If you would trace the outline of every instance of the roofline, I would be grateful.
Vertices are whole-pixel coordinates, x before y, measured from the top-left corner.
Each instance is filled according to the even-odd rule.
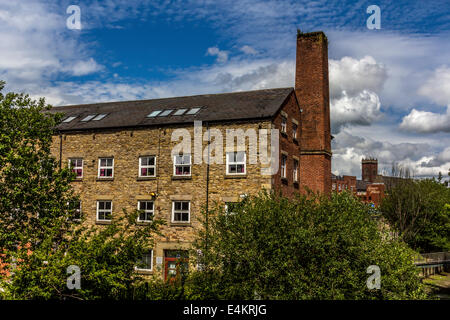
[[[294,87],[280,87],[278,88],[271,88],[255,90],[239,91],[231,92],[227,92],[208,94],[204,94],[185,96],[175,96],[171,97],[159,98],[139,100],[124,100],[105,102],[97,102],[84,104],[68,105],[57,106],[53,106],[52,109],[60,108],[85,107],[93,105],[99,105],[119,103],[129,103],[142,102],[160,100],[165,100],[177,98],[187,98],[207,96],[211,96],[224,95],[244,93],[248,93],[261,91],[272,90],[277,90],[290,89],[294,90]]]
[[[99,131],[117,130],[134,129],[157,128],[184,125],[188,126],[194,124],[193,120],[188,122],[181,122],[165,123],[142,125],[118,126],[105,127],[97,128],[88,128],[66,129],[67,130],[55,128],[56,135],[67,133],[85,132],[94,131],[98,132]],[[263,121],[265,120],[270,121],[274,120],[272,116],[268,117],[260,117],[246,118],[236,119],[202,120],[195,120],[198,121],[202,121],[202,123],[218,123],[235,122],[239,123],[252,122]]]

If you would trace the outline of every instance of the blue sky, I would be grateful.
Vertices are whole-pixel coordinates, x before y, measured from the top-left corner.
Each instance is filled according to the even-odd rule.
[[[251,0],[229,1],[192,0],[177,1],[165,0],[144,1],[126,0],[86,1],[0,0],[0,79],[8,81],[7,90],[28,92],[34,97],[45,96],[48,102],[57,105],[139,99],[293,86],[296,30],[309,31],[324,30],[329,38],[331,108],[333,133],[333,173],[360,175],[360,161],[363,156],[378,156],[381,169],[388,170],[394,162],[412,168],[417,176],[429,176],[447,172],[450,166],[450,3],[446,1],[332,1]],[[68,5],[78,5],[81,10],[82,30],[71,30],[66,27]],[[381,30],[369,30],[366,26],[369,5],[378,5],[381,10]]]

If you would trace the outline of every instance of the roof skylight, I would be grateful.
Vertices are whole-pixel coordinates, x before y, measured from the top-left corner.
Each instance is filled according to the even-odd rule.
[[[164,110],[163,112],[158,115],[161,117],[168,116],[173,110],[174,109],[167,109],[169,110]]]
[[[77,116],[71,116],[62,121],[64,123],[68,123],[74,120]]]
[[[148,115],[146,116],[148,117],[156,117],[159,113],[163,112],[161,110],[157,110],[152,112]]]
[[[189,109],[178,109],[173,115],[177,116],[182,115]]]
[[[92,114],[87,116],[80,121],[84,122],[87,122],[94,118],[97,114]]]
[[[96,121],[97,121],[101,120],[107,116],[107,114],[100,114],[96,116],[96,117],[91,120]]]
[[[200,111],[201,107],[195,107],[193,108],[192,108],[185,114],[190,115],[194,115]]]

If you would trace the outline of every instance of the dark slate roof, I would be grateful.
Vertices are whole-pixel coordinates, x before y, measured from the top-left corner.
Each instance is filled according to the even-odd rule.
[[[191,123],[195,120],[210,121],[245,120],[273,117],[292,92],[294,88],[279,88],[253,91],[180,97],[147,100],[101,103],[55,107],[49,112],[65,112],[65,118],[72,116],[78,117],[69,123],[63,123],[57,128],[62,131],[127,127],[132,127],[187,123]],[[195,115],[188,115],[146,118],[152,111],[170,109],[193,108],[201,105],[202,109]],[[97,121],[80,122],[84,117],[91,114],[104,114],[108,114],[104,119]]]
[[[367,190],[367,186],[371,184],[371,183],[366,181],[360,180],[356,180],[356,187],[357,191],[365,191]]]

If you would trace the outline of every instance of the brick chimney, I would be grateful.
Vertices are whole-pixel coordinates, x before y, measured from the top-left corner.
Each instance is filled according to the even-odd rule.
[[[328,43],[327,38],[323,32],[302,33],[298,30],[297,39],[296,72],[295,87],[296,94],[302,111],[301,116],[301,129],[300,144],[301,148],[300,163],[300,185],[303,192],[306,186],[314,191],[327,192],[331,192],[331,142],[330,119],[329,94],[328,61]]]
[[[378,163],[377,159],[374,159],[371,158],[367,159],[362,159],[362,180],[365,181],[373,183],[377,177],[378,175]]]

